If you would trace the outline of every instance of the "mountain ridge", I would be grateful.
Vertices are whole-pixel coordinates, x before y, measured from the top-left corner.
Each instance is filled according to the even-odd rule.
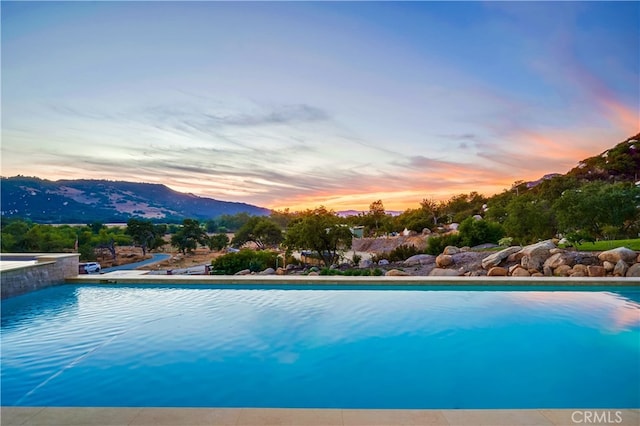
[[[133,217],[142,218],[165,222],[178,222],[185,218],[194,218],[204,220],[217,217],[223,214],[233,214],[245,212],[252,215],[266,215],[270,213],[269,209],[245,203],[224,201],[176,191],[162,184],[86,179],[53,181],[36,177],[29,177],[19,176],[0,178],[1,200],[0,212],[3,218],[19,217],[42,223],[87,223],[95,221],[104,222],[124,222]]]

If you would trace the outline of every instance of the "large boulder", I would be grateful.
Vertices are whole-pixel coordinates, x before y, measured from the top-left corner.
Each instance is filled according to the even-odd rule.
[[[429,276],[460,276],[464,274],[459,271],[454,269],[450,269],[434,268],[429,274]]]
[[[397,269],[391,269],[385,273],[385,276],[409,276],[410,274],[404,271]]]
[[[509,271],[505,268],[497,266],[495,266],[490,268],[487,274],[487,276],[507,276],[508,272]]]
[[[567,265],[571,268],[575,263],[575,257],[567,253],[563,252],[557,252],[553,254],[548,258],[544,261],[543,267],[549,266],[550,268],[555,269],[563,265]]]
[[[629,267],[626,273],[626,277],[640,277],[640,263],[636,263]]]
[[[527,277],[531,276],[531,273],[529,271],[522,267],[518,267],[520,268],[517,268],[513,271],[512,276],[517,277]]]
[[[239,271],[233,275],[250,275],[251,273],[252,272],[248,269],[244,269],[244,270]]]
[[[489,269],[500,264],[503,260],[509,257],[509,256],[522,250],[522,247],[518,246],[512,246],[492,254],[486,257],[482,261],[482,267],[485,269]]]
[[[358,264],[358,267],[363,268],[368,268],[372,266],[373,266],[374,262],[370,259],[361,259]]]
[[[587,267],[588,275],[590,277],[604,277],[606,273],[605,268],[601,266],[597,266],[591,265]]]
[[[574,273],[578,272],[583,274],[583,276],[587,276],[588,274],[587,270],[588,266],[586,265],[581,264],[577,264],[573,266],[572,270]]]
[[[568,265],[561,265],[554,269],[554,274],[555,276],[564,277],[569,276],[574,272],[576,272]]]
[[[608,261],[615,264],[620,260],[622,260],[628,263],[634,263],[638,255],[635,251],[634,251],[625,247],[619,247],[614,249],[605,251],[598,255],[599,260],[604,261]]]
[[[259,273],[259,275],[272,275],[276,272],[274,268],[269,267]]]
[[[592,265],[598,266],[603,263],[598,259],[598,255],[594,253],[588,252],[574,252],[573,254],[576,264],[582,264],[587,266]]]
[[[435,262],[435,256],[427,254],[419,254],[410,257],[403,262],[404,266],[427,265],[431,264]]]
[[[534,269],[539,270],[543,269],[543,265],[549,256],[550,250],[557,247],[551,240],[547,240],[541,242],[526,246],[519,252],[517,254],[521,259],[521,265],[527,269]]]
[[[461,251],[458,247],[454,246],[448,246],[444,248],[443,254],[448,255],[452,255],[460,253]]]
[[[615,264],[611,262],[608,261],[604,261],[602,265],[605,269],[606,272],[611,272],[614,270],[615,266]]]
[[[437,266],[437,267],[442,268],[450,266],[454,264],[454,260],[452,255],[443,254],[439,254],[436,258],[435,262]]]
[[[616,264],[613,270],[613,275],[616,276],[621,277],[625,277],[627,271],[629,267],[628,267],[627,263],[622,260],[619,260]]]

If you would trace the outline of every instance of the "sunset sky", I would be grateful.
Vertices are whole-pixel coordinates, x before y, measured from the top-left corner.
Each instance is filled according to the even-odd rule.
[[[452,195],[474,191],[490,195],[510,187],[515,180],[535,180],[547,173],[568,171],[584,158],[595,155],[640,131],[640,2],[401,2],[1,2],[2,142],[1,176],[28,175],[55,180],[87,178],[163,183],[176,190],[229,201],[240,201],[271,208],[311,208],[321,205],[336,209],[365,209],[378,198],[392,211],[418,206],[423,198],[447,199]]]

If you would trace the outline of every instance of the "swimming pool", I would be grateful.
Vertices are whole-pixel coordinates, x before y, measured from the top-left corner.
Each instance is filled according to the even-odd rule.
[[[316,289],[248,287],[235,289],[198,286],[62,285],[2,301],[1,359],[2,405],[35,406],[154,406],[195,407],[447,408],[640,408],[640,289],[634,288],[581,291],[524,291],[465,289],[401,288]]]

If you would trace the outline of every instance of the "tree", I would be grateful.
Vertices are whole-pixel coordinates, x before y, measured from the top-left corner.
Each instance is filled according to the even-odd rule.
[[[249,242],[254,242],[259,250],[263,250],[269,247],[278,246],[283,240],[282,230],[270,219],[266,217],[257,216],[253,216],[237,231],[232,240],[232,246],[239,247]]]
[[[555,221],[554,216],[548,201],[541,199],[531,193],[527,193],[519,196],[511,197],[505,207],[505,218],[503,224],[506,232],[508,236],[512,237],[521,244],[532,243],[541,239],[547,239],[553,237],[556,232]]]
[[[552,206],[557,219],[559,229],[564,233],[576,233],[589,236],[594,239],[603,238],[605,229],[608,234],[614,233],[622,235],[629,234],[631,229],[635,229],[640,219],[640,189],[631,183],[617,183],[613,184],[605,182],[595,181],[583,185],[578,189],[565,191]]]
[[[424,198],[420,204],[422,209],[426,213],[432,218],[434,226],[437,226],[441,217],[444,213],[444,203],[437,201],[433,199],[428,199]]]
[[[6,223],[2,222],[1,239],[2,252],[24,252],[28,251],[27,244],[25,237],[30,228],[30,224],[29,223],[19,219],[13,219]]]
[[[205,228],[206,232],[210,233],[219,232],[219,227],[218,222],[214,219],[210,219],[205,222]]]
[[[127,223],[126,233],[132,237],[133,242],[141,247],[144,257],[146,254],[147,250],[152,250],[163,245],[164,241],[162,237],[166,231],[166,226],[164,227],[160,225],[155,225],[149,220],[142,220],[134,218],[130,218]]]
[[[95,248],[108,250],[114,260],[117,260],[116,245],[128,245],[132,242],[131,238],[123,233],[121,228],[117,227],[111,228],[104,226],[99,231],[97,235],[92,235],[91,243]]]
[[[185,254],[194,250],[197,248],[198,244],[203,245],[207,245],[208,241],[208,238],[205,232],[200,225],[199,221],[194,219],[184,219],[182,226],[171,238],[171,244],[176,247]]]
[[[471,217],[469,217],[460,223],[459,231],[460,243],[464,246],[474,246],[486,243],[491,243],[496,244],[504,235],[504,231],[501,225],[498,223]]]
[[[61,252],[73,248],[75,243],[76,233],[70,226],[57,226],[38,224],[33,224],[24,237],[28,251],[49,253],[54,252]]]
[[[270,219],[278,225],[282,229],[286,229],[291,222],[295,219],[297,213],[291,213],[288,207],[281,211],[277,210],[273,210],[270,215]]]
[[[227,230],[235,231],[241,228],[245,223],[249,221],[252,216],[245,212],[241,212],[233,215],[225,214],[220,216],[217,220],[218,228],[219,232],[221,227]]]
[[[418,232],[422,232],[423,229],[431,227],[430,226],[431,221],[422,208],[416,209],[408,209],[394,219],[393,221],[396,225],[396,229],[399,231],[403,230],[404,228]]]
[[[377,200],[370,204],[368,213],[364,216],[365,226],[372,230],[374,235],[377,235],[380,228],[385,228],[388,220],[382,200]]]
[[[208,245],[211,250],[219,251],[225,248],[229,243],[229,239],[227,235],[223,233],[221,233],[210,236],[208,241]]]
[[[485,197],[474,191],[468,194],[460,194],[452,197],[443,205],[443,213],[447,215],[450,222],[461,222],[467,218],[477,214],[484,214],[483,207],[487,200]]]
[[[512,199],[516,197],[516,194],[510,191],[506,190],[501,193],[493,196],[487,201],[487,209],[484,216],[487,219],[495,221],[503,224],[507,217],[507,206]]]
[[[351,247],[352,239],[352,235],[349,227],[341,222],[339,217],[332,211],[328,210],[321,206],[313,210],[308,210],[302,213],[299,218],[293,221],[288,228],[286,233],[285,244],[289,249],[309,249],[316,252],[321,260],[326,266],[330,266],[338,260],[338,251],[341,249],[347,249]]]

